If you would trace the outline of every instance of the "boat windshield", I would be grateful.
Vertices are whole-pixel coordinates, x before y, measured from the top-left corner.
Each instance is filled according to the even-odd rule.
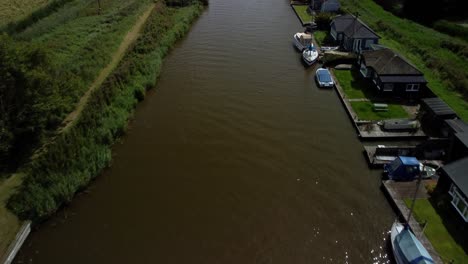
[[[323,82],[331,82],[332,80],[330,74],[326,71],[319,71],[318,76],[320,81]]]

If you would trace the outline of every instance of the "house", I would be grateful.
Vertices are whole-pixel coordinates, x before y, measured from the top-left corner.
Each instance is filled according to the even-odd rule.
[[[338,12],[340,8],[340,5],[339,0],[311,0],[309,8],[314,11],[327,12]]]
[[[449,125],[447,125],[446,120],[450,120],[454,119],[458,117],[454,110],[438,97],[431,98],[425,98],[421,100],[420,114],[422,114],[421,118],[421,122],[426,133],[432,136],[439,137],[448,138],[450,129]]]
[[[371,49],[371,44],[377,44],[380,37],[371,29],[358,18],[349,14],[338,16],[339,17],[334,18],[330,25],[331,26],[330,33],[333,39],[347,51],[352,51],[358,53],[362,51]]]
[[[382,48],[380,49],[363,51],[358,62],[360,65],[360,71],[363,76],[372,80],[379,92],[383,95],[395,96],[400,97],[418,98],[425,93],[427,81],[426,81],[422,72],[402,57],[390,49],[386,48]]]
[[[440,177],[437,186],[437,190],[442,193],[448,193],[451,197],[451,203],[454,208],[462,218],[466,224],[468,221],[468,157],[465,157],[442,167],[439,171]]]
[[[454,161],[468,156],[468,124],[460,119],[453,119],[449,120],[445,120],[446,124],[449,128],[449,136],[450,143],[448,157],[448,161]],[[468,175],[468,169],[466,174]]]

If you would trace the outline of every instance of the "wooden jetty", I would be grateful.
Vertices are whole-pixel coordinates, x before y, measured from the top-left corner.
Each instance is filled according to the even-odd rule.
[[[359,136],[364,139],[393,139],[397,138],[420,139],[424,139],[428,136],[420,129],[413,131],[388,131],[382,130],[381,126],[375,123],[370,123],[368,124],[358,125]]]
[[[410,211],[404,202],[404,199],[408,198],[412,199],[414,197],[415,189],[417,186],[417,181],[405,182],[396,182],[392,180],[387,180],[382,182],[383,189],[386,194],[402,220],[408,216]],[[433,258],[435,262],[439,264],[444,264],[443,263],[439,255],[435,250],[432,245],[423,232],[421,228],[419,223],[412,217],[408,223],[411,229],[415,235]],[[424,187],[420,187],[416,195],[416,199],[428,198],[428,195]]]

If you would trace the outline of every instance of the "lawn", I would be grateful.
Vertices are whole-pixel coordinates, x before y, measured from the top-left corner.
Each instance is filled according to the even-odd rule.
[[[345,0],[340,2],[344,9],[352,13],[359,12],[360,18],[364,21],[382,37],[380,43],[389,47],[399,52],[409,60],[423,72],[430,88],[436,94],[455,110],[459,116],[468,121],[468,107],[467,96],[465,100],[459,91],[448,88],[458,82],[468,78],[468,62],[467,57],[452,47],[466,47],[466,43],[458,39],[421,25],[406,19],[399,18],[386,11],[372,0]],[[465,95],[468,88],[463,81],[454,86],[460,91],[464,89]]]
[[[443,218],[433,206],[429,200],[425,199],[418,199],[415,204],[414,211],[415,219],[420,223],[427,221],[427,226],[425,233],[428,238],[445,263],[449,263],[452,259],[456,263],[467,263],[468,259],[468,255],[464,252],[463,246],[458,243],[447,229],[445,224],[451,224],[447,220]],[[459,230],[454,226],[452,227],[461,239],[466,239],[467,234],[463,234],[463,231]],[[405,203],[409,208],[411,205],[411,199],[405,199]],[[453,217],[457,217],[457,215],[453,215]]]
[[[324,44],[326,39],[328,35],[328,32],[326,31],[316,31],[312,34],[314,34],[315,39],[317,42],[319,46],[325,45]]]
[[[308,10],[308,5],[293,5],[293,7],[300,18],[303,25],[304,24],[313,21],[313,16],[308,13],[307,8]]]
[[[375,96],[375,92],[373,88],[369,86],[369,83],[360,76],[358,70],[334,70],[334,73],[341,87],[345,93],[346,98],[350,99],[365,98],[369,99]]]
[[[390,119],[405,118],[409,118],[408,114],[401,105],[395,104],[388,104],[388,111],[381,111],[375,112],[373,109],[373,103],[368,101],[356,101],[351,103],[352,107],[358,116],[359,120],[379,120]]]

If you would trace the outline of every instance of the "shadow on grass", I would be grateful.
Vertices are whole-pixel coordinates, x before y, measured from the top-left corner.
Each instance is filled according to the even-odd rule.
[[[451,203],[451,197],[447,194],[433,194],[429,199],[429,201],[438,215],[439,215],[442,220],[443,224],[446,229],[450,234],[457,244],[461,246],[466,254],[468,255],[468,224],[462,220],[461,216],[456,211],[453,207]]]
[[[366,98],[372,101],[378,101],[383,100],[383,98],[379,98],[375,85],[370,79],[365,79],[358,70],[354,67],[353,67],[351,71],[352,78],[351,85],[353,89],[358,90],[359,90],[364,94],[365,98]]]

